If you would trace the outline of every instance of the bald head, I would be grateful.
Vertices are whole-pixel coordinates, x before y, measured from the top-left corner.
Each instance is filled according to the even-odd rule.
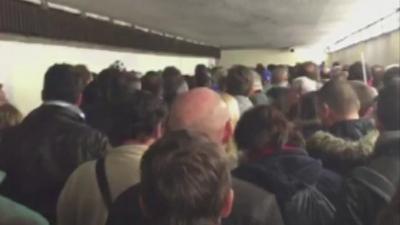
[[[197,88],[181,95],[176,99],[171,108],[168,124],[168,130],[174,130],[185,129],[200,132],[206,134],[215,141],[219,143],[224,142],[224,138],[226,137],[226,127],[230,120],[228,108],[217,93],[208,88]]]

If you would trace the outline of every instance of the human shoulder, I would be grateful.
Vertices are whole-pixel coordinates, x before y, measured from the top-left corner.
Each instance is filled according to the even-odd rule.
[[[63,189],[62,194],[63,195],[67,194],[68,193],[76,191],[81,188],[87,186],[89,182],[93,182],[92,181],[95,177],[95,165],[96,161],[89,161],[85,163],[84,163],[77,168],[73,172],[69,177]]]
[[[246,220],[247,225],[283,225],[283,222],[279,207],[274,194],[273,194],[250,183],[246,181],[236,178],[232,178],[232,184],[233,190],[235,194],[235,199],[233,208],[231,216],[225,220],[223,224],[239,224]]]
[[[233,178],[232,181],[232,187],[235,193],[237,201],[241,201],[243,197],[247,199],[246,201],[250,204],[253,202],[271,201],[275,201],[275,195],[267,191],[248,182],[238,178]]]
[[[139,225],[141,222],[143,217],[141,213],[139,202],[140,186],[138,184],[131,187],[121,194],[114,202],[111,207],[107,221],[106,225]]]
[[[31,210],[26,207],[12,201],[4,197],[0,196],[0,224],[15,225],[47,225],[49,224],[42,216]]]

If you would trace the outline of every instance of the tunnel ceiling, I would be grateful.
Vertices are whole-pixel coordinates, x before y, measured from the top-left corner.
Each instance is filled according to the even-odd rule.
[[[367,24],[379,18],[388,11],[395,10],[400,3],[396,0],[48,0],[53,2],[77,8],[81,10],[95,13],[126,21],[134,24],[153,29],[219,46],[223,48],[283,48],[320,43],[327,43],[335,40],[359,27]]]

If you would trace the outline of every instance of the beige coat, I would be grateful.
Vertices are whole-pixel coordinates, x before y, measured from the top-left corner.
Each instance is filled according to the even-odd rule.
[[[57,217],[58,225],[105,225],[108,213],[100,192],[96,178],[95,165],[97,161],[90,161],[79,167],[69,178],[59,198],[57,210]],[[123,192],[127,189],[140,181],[140,161],[148,146],[138,145],[127,145],[113,149],[109,151],[105,160],[105,168],[111,194],[113,201]]]

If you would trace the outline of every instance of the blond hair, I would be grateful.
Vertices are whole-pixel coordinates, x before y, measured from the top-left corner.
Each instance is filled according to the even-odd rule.
[[[237,124],[240,118],[240,112],[238,103],[236,99],[232,96],[226,93],[221,93],[221,98],[225,103],[227,105],[230,117],[230,121],[232,129],[235,130]],[[228,143],[227,142],[226,151],[228,155],[229,161],[231,168],[234,168],[238,166],[239,159],[238,150],[238,149],[234,140],[233,136],[232,136]]]
[[[18,125],[22,120],[22,115],[18,109],[12,105],[8,103],[7,103],[0,105],[0,130],[10,127]]]

